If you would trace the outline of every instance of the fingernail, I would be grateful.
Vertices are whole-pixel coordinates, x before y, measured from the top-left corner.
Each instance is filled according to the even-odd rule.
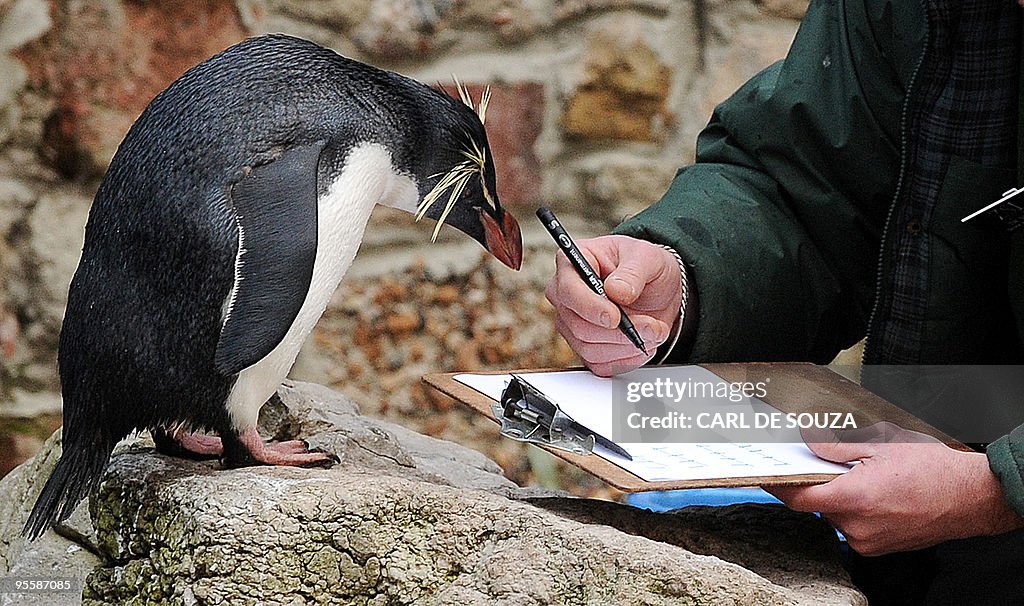
[[[631,297],[635,298],[637,293],[636,293],[635,289],[632,284],[624,279],[620,278],[615,278],[616,281],[626,286],[627,290],[628,290]]]
[[[614,325],[611,318],[610,314],[607,312],[602,312],[600,316],[600,322],[603,327],[608,328],[612,328]]]

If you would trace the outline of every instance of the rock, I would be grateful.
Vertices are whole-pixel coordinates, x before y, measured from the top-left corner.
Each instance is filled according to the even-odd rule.
[[[41,151],[48,164],[65,177],[93,176],[105,170],[118,145],[135,119],[154,96],[192,66],[245,37],[239,14],[232,0],[169,0],[162,2],[122,2],[106,0],[64,3],[56,11],[54,33],[27,47],[21,56],[33,81],[46,90],[54,91],[56,106],[47,122],[45,148]]]
[[[28,81],[28,75],[23,65],[9,54],[45,33],[50,27],[49,8],[45,0],[15,0],[0,4],[0,143],[5,143],[11,136],[22,116],[17,101],[17,97]]]
[[[802,19],[806,11],[808,4],[808,0],[759,0],[762,9],[769,15],[781,17],[796,20]]]
[[[789,587],[811,604],[867,604],[848,582],[836,582],[843,574],[837,566],[837,547],[834,530],[822,520],[772,504],[752,504],[717,507],[694,506],[675,511],[668,515],[627,509],[605,501],[589,501],[541,497],[527,500],[533,504],[582,522],[605,524],[626,533],[639,535],[704,555],[712,555],[740,565],[781,586]]]
[[[387,333],[395,335],[406,335],[422,328],[423,320],[421,316],[414,311],[406,311],[392,314],[386,318],[384,327]]]
[[[255,468],[223,470],[218,463],[189,461],[157,455],[140,439],[120,445],[91,501],[91,529],[79,515],[29,546],[17,534],[58,453],[59,435],[50,439],[39,455],[0,481],[0,491],[13,497],[0,502],[0,574],[42,574],[53,570],[85,580],[85,604],[164,603],[189,604],[542,604],[587,603],[618,604],[864,604],[839,568],[835,535],[817,518],[776,508],[699,510],[660,515],[613,503],[569,498],[554,493],[519,489],[506,480],[494,463],[474,451],[360,416],[352,401],[315,384],[291,384],[281,388],[282,403],[263,408],[260,429],[270,438],[301,437],[338,455],[342,462],[331,469]]]
[[[49,30],[52,24],[49,15],[49,6],[45,0],[15,0],[7,5],[0,18],[0,53],[5,53],[18,48],[42,35]]]
[[[60,431],[46,441],[36,456],[0,480],[0,494],[5,495],[0,501],[0,577],[19,576],[72,577],[81,585],[88,574],[102,563],[96,552],[87,504],[83,502],[68,521],[55,531],[50,530],[34,543],[27,544],[21,536],[21,531],[36,496],[55,465],[60,453]],[[0,606],[67,606],[81,604],[80,594],[58,593],[39,593],[35,594],[0,594]]]
[[[374,0],[365,19],[354,29],[353,37],[359,49],[374,57],[385,59],[408,59],[432,53],[446,42],[441,22],[454,5],[454,0]]]
[[[668,112],[665,106],[671,84],[672,71],[646,42],[640,33],[642,26],[639,22],[623,28],[621,19],[614,24],[596,30],[588,41],[585,59],[587,75],[569,98],[560,122],[567,136],[580,139],[616,139],[638,141],[654,141],[662,136]]]
[[[26,260],[35,279],[34,290],[31,294],[32,301],[23,303],[31,308],[28,312],[39,325],[47,337],[52,338],[58,334],[66,303],[67,290],[78,264],[84,240],[84,230],[92,201],[74,187],[54,188],[40,198],[27,219],[29,238]]]

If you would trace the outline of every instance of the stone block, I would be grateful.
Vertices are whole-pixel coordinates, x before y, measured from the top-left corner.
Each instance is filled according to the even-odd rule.
[[[781,17],[796,20],[802,19],[806,11],[808,4],[808,0],[759,0],[762,10],[769,15]]]
[[[663,16],[668,13],[672,6],[671,0],[556,0],[555,15],[557,21],[561,22],[580,18],[596,13],[617,10],[641,10]]]
[[[678,163],[674,161],[660,161],[647,158],[630,157],[599,162],[581,169],[581,178],[583,193],[597,208],[604,209],[609,221],[616,223],[658,201],[668,188],[678,168]]]
[[[5,53],[16,49],[46,33],[51,28],[51,21],[49,15],[49,4],[44,0],[15,0],[6,4],[0,10],[0,53]]]
[[[501,40],[512,43],[520,43],[550,28],[554,23],[554,0],[483,0],[458,4],[453,16],[453,27],[482,27],[497,33]]]
[[[28,81],[27,72],[22,63],[9,54],[45,33],[50,27],[49,8],[45,0],[16,0],[11,2],[0,4],[0,144],[8,142],[22,117],[18,101],[18,97]]]
[[[710,117],[715,106],[727,98],[748,80],[769,65],[785,57],[798,27],[798,21],[789,18],[766,16],[748,4],[745,10],[727,6],[717,6],[711,11],[710,22],[715,34],[708,38],[714,41],[705,52],[707,67],[698,82],[698,113],[705,118]]]
[[[669,117],[665,104],[671,88],[672,71],[640,35],[627,35],[612,26],[606,26],[593,32],[589,38],[584,58],[585,76],[569,97],[561,119],[561,124],[566,136],[575,139],[593,140],[610,139],[638,141],[656,141],[664,135],[662,128]]]
[[[53,92],[58,104],[47,123],[45,139],[49,144],[43,155],[65,177],[102,172],[131,124],[152,98],[190,67],[246,36],[232,0],[169,0],[165,2],[86,2],[62,4],[53,32],[25,48],[21,55],[36,86]]]
[[[454,0],[375,0],[370,6],[365,19],[352,30],[351,35],[360,50],[373,57],[392,60],[420,58],[437,50],[444,38],[442,22],[454,6]]]

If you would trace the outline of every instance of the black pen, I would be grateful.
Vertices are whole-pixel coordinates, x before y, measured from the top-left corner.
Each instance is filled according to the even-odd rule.
[[[589,264],[579,249],[550,209],[542,207],[537,210],[536,214],[557,244],[561,249],[584,282],[597,294],[607,299],[603,282],[600,277]],[[647,351],[642,338],[620,305],[611,301],[618,309],[620,313],[619,329],[634,345],[646,355]]]

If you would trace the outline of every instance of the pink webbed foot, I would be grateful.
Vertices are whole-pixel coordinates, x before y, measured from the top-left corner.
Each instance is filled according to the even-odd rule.
[[[251,428],[224,440],[224,463],[230,467],[238,467],[255,465],[296,466],[323,466],[328,467],[338,462],[337,457],[330,453],[318,450],[310,450],[304,441],[295,440],[265,444],[255,428]]]
[[[206,456],[219,457],[223,455],[223,444],[219,437],[200,434],[189,434],[184,432],[173,434],[183,448],[193,453]]]
[[[170,456],[197,459],[212,459],[221,457],[223,453],[223,446],[220,437],[198,434],[192,434],[179,430],[171,432],[161,428],[155,428],[151,432],[157,451]]]

